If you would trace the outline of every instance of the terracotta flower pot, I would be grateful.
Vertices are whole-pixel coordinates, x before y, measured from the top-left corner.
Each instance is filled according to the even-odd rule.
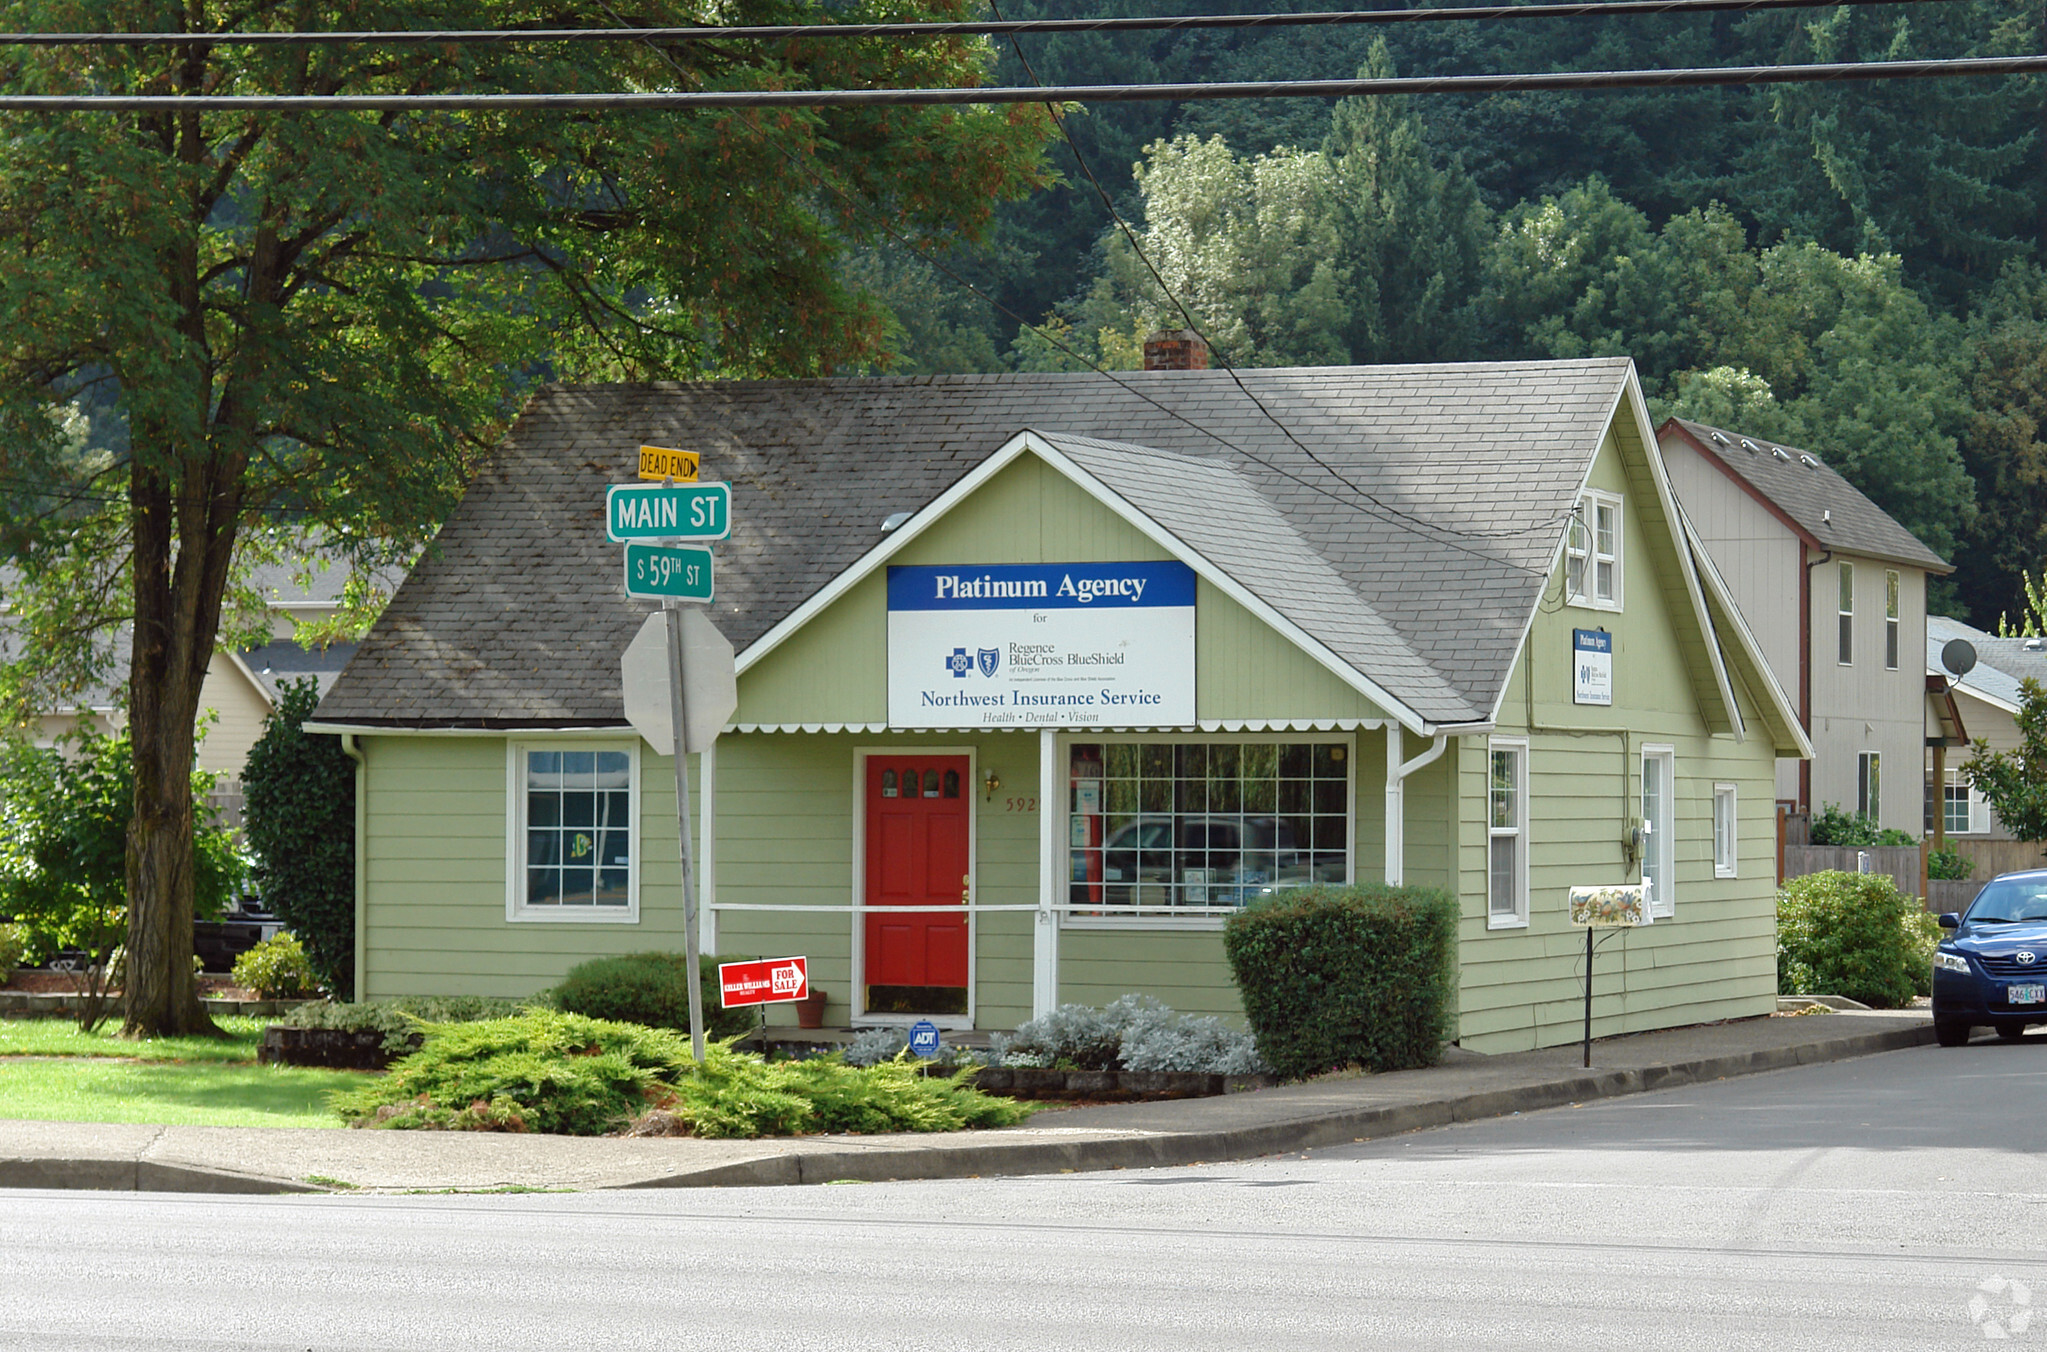
[[[795,1003],[798,1023],[798,1027],[804,1029],[822,1029],[827,996],[825,991],[813,988],[805,998]]]

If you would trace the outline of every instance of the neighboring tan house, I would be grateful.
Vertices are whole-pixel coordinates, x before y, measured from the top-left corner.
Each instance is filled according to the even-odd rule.
[[[1980,739],[1997,752],[2017,749],[2022,740],[2015,720],[2020,708],[2020,682],[2028,677],[2047,685],[2047,638],[1999,638],[1946,616],[1929,618],[1925,658],[1927,678],[1946,682],[1970,743]],[[1962,769],[1972,753],[1965,747],[1946,752],[1941,800],[1946,835],[1985,840],[2013,840],[1980,792],[1968,784]],[[1943,648],[1956,639],[1965,640],[1976,652],[1976,665],[1959,679],[1942,664]],[[1930,762],[1926,769],[1929,804],[1932,800],[1933,770]]]
[[[1866,814],[1882,826],[1920,835],[1924,822],[1922,780],[1930,713],[1922,654],[1925,645],[1927,578],[1953,569],[1812,452],[1681,419],[1669,419],[1657,431],[1678,503],[1714,560],[1783,688],[1792,693],[1814,750],[1810,762],[1779,761],[1776,798],[1789,811],[1819,812],[1829,803]]]
[[[197,766],[225,775],[214,798],[234,816],[238,799],[238,779],[252,745],[259,739],[282,682],[311,676],[323,695],[357,648],[353,643],[336,643],[323,648],[306,648],[293,639],[299,625],[329,618],[338,610],[347,573],[339,564],[313,573],[306,586],[296,576],[297,568],[280,565],[256,569],[249,583],[268,603],[272,639],[262,645],[240,650],[218,649],[212,658],[199,700],[206,731],[197,749]],[[59,708],[39,719],[32,739],[46,746],[87,719],[101,732],[110,732],[122,724],[124,703],[112,695],[127,679],[127,635],[125,628],[117,643],[114,666],[107,684],[80,704]],[[399,574],[380,581],[387,591],[395,588]]]
[[[1568,888],[1650,880],[1652,921],[1601,948],[1593,1013],[1597,1036],[1768,1013],[1775,1008],[1774,762],[1807,752],[1794,712],[1673,500],[1631,362],[1613,358],[1534,363],[559,386],[531,400],[309,723],[358,757],[357,996],[535,993],[590,956],[684,947],[673,764],[626,723],[619,658],[653,608],[623,595],[622,546],[607,542],[607,488],[632,483],[642,442],[701,452],[703,478],[730,483],[732,538],[715,545],[713,620],[738,650],[738,711],[689,772],[706,952],[807,956],[834,1024],[1004,1029],[1061,1005],[1147,992],[1186,1012],[1243,1016],[1222,948],[1223,922],[1250,899],[1313,882],[1382,879],[1444,887],[1460,903],[1458,1035],[1465,1046],[1503,1052],[1578,1038],[1584,937],[1568,920]]]

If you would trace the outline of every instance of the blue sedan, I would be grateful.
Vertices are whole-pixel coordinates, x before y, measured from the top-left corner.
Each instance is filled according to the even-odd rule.
[[[2004,1040],[2018,1040],[2028,1025],[2047,1024],[2047,869],[2004,874],[1987,883],[1964,914],[1943,913],[1937,921],[1946,932],[1934,955],[1932,1009],[1937,1040],[1944,1048],[1966,1044],[1975,1026],[1991,1026]]]

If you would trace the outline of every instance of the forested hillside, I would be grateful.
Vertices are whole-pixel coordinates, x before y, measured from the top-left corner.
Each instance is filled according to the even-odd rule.
[[[886,297],[898,319],[896,371],[1076,368],[1081,361],[1019,325],[1025,319],[1105,368],[1136,366],[1143,333],[1192,318],[1226,360],[1242,366],[1631,354],[1659,415],[1681,412],[1815,450],[1959,567],[1935,602],[1984,624],[2020,609],[2020,578],[2047,560],[2047,279],[2039,242],[2047,217],[2047,84],[2010,77],[1663,91],[1599,91],[1400,99],[1106,104],[1067,117],[1073,141],[1138,239],[1133,247],[1063,144],[1053,151],[1066,182],[1006,207],[992,242],[935,260],[867,252],[854,279]],[[2047,51],[2047,0],[1942,0],[1762,14],[1080,35],[1002,40],[1001,84],[1190,81],[1852,61]],[[1240,10],[1219,0],[995,0],[1004,18]]]

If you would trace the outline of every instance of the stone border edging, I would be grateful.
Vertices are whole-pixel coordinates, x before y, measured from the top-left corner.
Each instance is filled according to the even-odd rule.
[[[1933,1043],[1933,1029],[1929,1026],[1834,1038],[1821,1042],[1625,1070],[1589,1071],[1580,1075],[1441,1099],[1369,1108],[1236,1129],[1164,1133],[1081,1142],[1004,1143],[998,1139],[937,1149],[886,1147],[775,1156],[622,1185],[626,1188],[746,1186],[783,1186],[840,1181],[878,1182],[1185,1165],[1264,1156],[1402,1134],[1416,1130],[1854,1057]]]

